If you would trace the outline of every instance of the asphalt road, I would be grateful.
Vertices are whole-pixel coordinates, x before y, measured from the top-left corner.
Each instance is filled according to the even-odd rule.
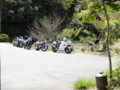
[[[108,65],[108,58],[105,56],[94,55],[74,54],[68,54],[57,52],[59,53],[55,53],[48,51],[45,52],[32,50],[27,50],[20,48],[14,47],[10,44],[6,44],[0,43],[0,47],[1,67],[1,90],[73,90],[73,83],[77,80],[81,78],[95,78],[95,75],[99,72],[103,71],[109,68]]]

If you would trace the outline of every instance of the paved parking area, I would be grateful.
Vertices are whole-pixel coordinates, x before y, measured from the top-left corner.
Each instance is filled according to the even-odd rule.
[[[94,78],[97,73],[105,70],[109,68],[108,65],[108,58],[105,56],[92,55],[76,54],[55,53],[48,51],[45,52],[32,50],[27,50],[20,48],[14,47],[10,44],[4,44],[0,43],[0,47],[1,67],[1,90],[73,90],[73,83],[77,80],[81,78]]]

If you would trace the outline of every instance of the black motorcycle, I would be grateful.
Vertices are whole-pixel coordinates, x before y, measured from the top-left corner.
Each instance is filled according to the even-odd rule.
[[[19,38],[17,37],[15,38],[14,38],[12,42],[13,46],[19,47],[18,46],[19,42]]]
[[[26,49],[30,50],[32,46],[33,42],[33,41],[26,40],[24,43],[24,49]]]

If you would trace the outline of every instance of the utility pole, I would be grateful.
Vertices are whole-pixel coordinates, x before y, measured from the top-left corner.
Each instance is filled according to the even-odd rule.
[[[0,34],[1,32],[1,27],[2,15],[2,0],[0,0]]]

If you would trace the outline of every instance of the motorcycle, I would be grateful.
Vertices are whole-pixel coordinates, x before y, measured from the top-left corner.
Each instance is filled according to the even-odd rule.
[[[13,46],[19,47],[18,46],[19,38],[17,37],[15,38],[14,38],[12,42]]]
[[[20,39],[19,37],[18,46],[18,47],[23,48],[25,40],[22,36]]]
[[[46,44],[47,41],[43,41],[39,42],[36,42],[35,45],[35,50],[39,50],[42,49],[40,50],[45,51],[49,48],[48,47]]]
[[[33,42],[33,40],[31,36],[29,37],[28,38],[24,40],[24,49],[26,49],[30,50],[32,46]]]
[[[33,42],[31,41],[25,40],[24,43],[24,49],[26,49],[30,50],[32,46]]]
[[[54,41],[52,44],[52,50],[53,52],[57,52],[58,50],[63,51],[64,51],[69,54],[70,53],[71,53],[73,49],[72,46],[72,42],[69,40],[65,41]]]
[[[24,45],[24,38],[22,37],[15,37],[17,38],[13,39],[12,44],[13,42],[13,46],[14,46],[22,48]]]

